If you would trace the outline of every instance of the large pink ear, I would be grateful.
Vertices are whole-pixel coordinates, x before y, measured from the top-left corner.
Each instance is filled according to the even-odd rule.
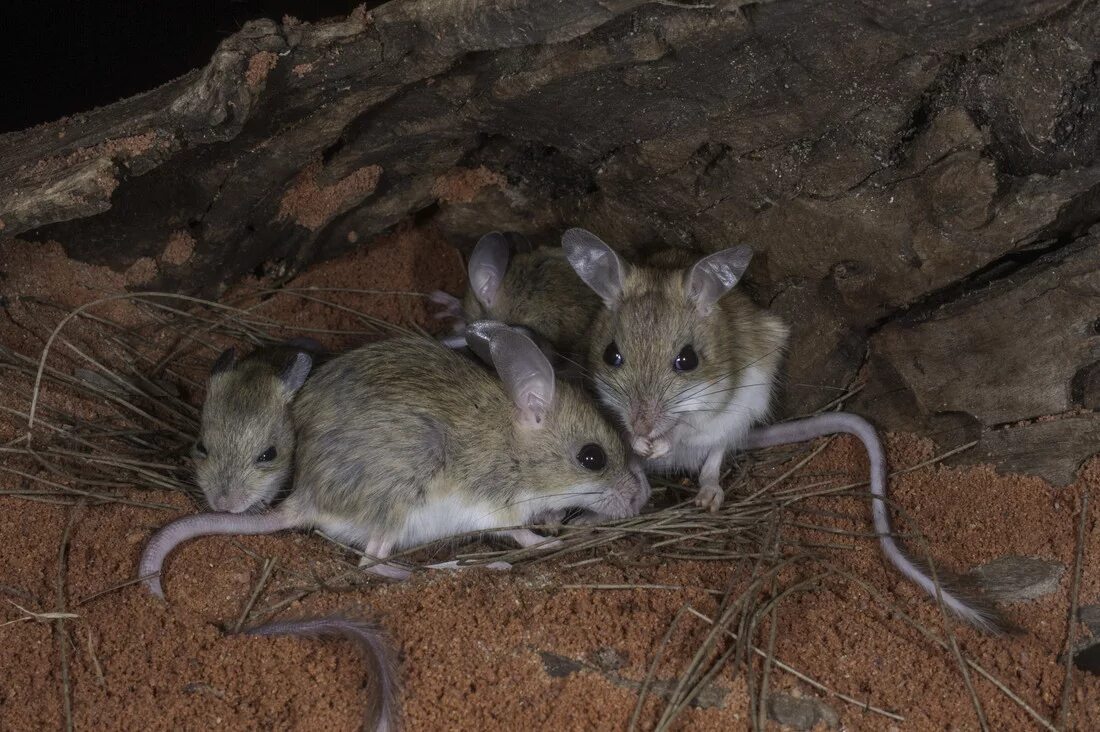
[[[541,428],[553,404],[555,385],[553,368],[545,356],[530,338],[510,328],[502,327],[491,331],[489,346],[492,362],[507,392],[518,410],[519,422],[527,427]]]
[[[468,275],[471,288],[479,302],[487,308],[491,307],[496,299],[510,260],[511,247],[506,237],[498,232],[491,232],[481,237],[472,252],[468,267]]]
[[[571,228],[565,232],[562,238],[562,246],[565,251],[567,259],[580,278],[594,291],[600,296],[606,306],[613,307],[620,299],[626,274],[629,266],[604,242],[594,234],[582,228]]]
[[[685,282],[688,295],[695,303],[700,312],[705,315],[710,313],[718,301],[734,287],[744,274],[753,256],[752,248],[744,244],[715,253],[701,259],[688,271]]]

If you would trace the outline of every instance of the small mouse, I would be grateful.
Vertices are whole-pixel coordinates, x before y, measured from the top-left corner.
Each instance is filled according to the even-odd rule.
[[[295,443],[290,404],[313,370],[326,356],[322,345],[310,338],[300,337],[282,343],[260,347],[238,360],[235,347],[225,350],[212,366],[202,410],[200,434],[191,451],[197,482],[212,510],[238,513],[270,503],[290,481]]]
[[[533,247],[522,237],[513,233],[490,232],[481,237],[471,254],[468,265],[469,285],[462,301],[444,292],[435,292],[429,297],[444,308],[437,316],[455,320],[456,333],[442,341],[450,347],[463,347],[462,333],[468,323],[478,320],[491,320],[525,328],[555,366],[561,367],[583,356],[587,342],[586,333],[588,326],[601,306],[600,299],[576,276],[560,247]]]
[[[586,366],[601,401],[624,426],[634,451],[646,459],[646,469],[662,472],[683,471],[699,473],[698,505],[717,511],[724,498],[719,479],[724,456],[733,449],[801,441],[837,432],[857,434],[871,455],[875,528],[886,556],[905,574],[935,596],[936,583],[893,541],[885,501],[885,459],[873,426],[855,415],[828,414],[791,423],[753,429],[755,424],[766,419],[789,330],[779,318],[757,306],[736,287],[749,265],[753,250],[744,244],[696,259],[682,250],[660,250],[642,265],[629,264],[593,233],[575,227],[563,234],[563,250],[577,274],[600,298],[604,306],[592,322]],[[989,629],[995,625],[993,611],[941,582],[939,592],[948,608],[976,626]]]

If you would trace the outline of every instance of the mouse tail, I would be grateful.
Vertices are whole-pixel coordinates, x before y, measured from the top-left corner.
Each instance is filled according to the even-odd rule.
[[[333,637],[349,639],[358,645],[369,667],[369,693],[370,700],[367,712],[368,724],[364,727],[379,732],[392,732],[398,728],[398,678],[392,650],[383,630],[376,624],[338,616],[274,622],[244,631],[246,635],[269,636],[291,635],[305,637]]]
[[[998,632],[1003,626],[1000,614],[993,605],[974,591],[947,577],[941,569],[934,573],[929,565],[910,556],[895,539],[891,528],[886,492],[887,467],[885,453],[874,427],[862,417],[845,412],[827,412],[813,417],[757,428],[748,433],[743,449],[754,449],[805,441],[830,434],[843,433],[854,435],[862,442],[868,454],[870,463],[873,524],[884,554],[897,569],[932,596],[937,598],[954,614],[977,628],[989,632]]]
[[[168,524],[155,533],[148,542],[140,559],[138,577],[142,578],[149,591],[157,597],[164,597],[159,576],[165,559],[177,546],[187,541],[204,536],[266,534],[293,527],[294,523],[291,516],[284,510],[276,510],[259,514],[204,513],[185,516]]]

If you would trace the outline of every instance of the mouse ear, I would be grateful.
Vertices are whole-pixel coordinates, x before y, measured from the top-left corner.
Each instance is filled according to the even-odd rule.
[[[486,307],[491,307],[495,301],[508,266],[511,248],[506,237],[497,231],[481,236],[471,255],[468,267],[468,275],[471,288],[479,302]]]
[[[628,265],[604,242],[597,236],[582,228],[571,228],[563,234],[562,245],[569,263],[584,282],[601,297],[608,307],[613,306],[620,298]]]
[[[305,382],[312,368],[313,362],[312,356],[304,351],[298,351],[289,359],[280,376],[281,381],[290,394],[296,393]]]
[[[553,402],[555,386],[553,370],[548,360],[529,337],[507,327],[501,327],[491,334],[490,341],[490,356],[507,392],[518,410],[520,423],[533,428],[541,428]]]
[[[211,368],[210,375],[213,376],[228,370],[235,364],[237,355],[235,347],[230,347],[221,353],[214,363]]]
[[[465,330],[465,345],[481,360],[488,366],[494,366],[493,358],[491,354],[490,343],[492,336],[501,329],[508,328],[504,324],[497,321],[487,320],[478,320],[469,324]]]
[[[688,295],[695,303],[700,312],[705,315],[710,313],[717,302],[732,289],[742,277],[752,259],[753,251],[748,245],[741,245],[714,253],[701,259],[688,271],[685,283]]]

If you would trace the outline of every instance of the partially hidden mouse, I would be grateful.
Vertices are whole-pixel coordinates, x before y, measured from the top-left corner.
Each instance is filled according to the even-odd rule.
[[[839,432],[854,434],[863,442],[871,458],[871,487],[874,523],[884,553],[899,570],[969,623],[988,630],[997,627],[997,612],[979,597],[941,580],[938,589],[930,574],[901,549],[892,536],[886,502],[886,460],[876,432],[866,420],[851,414],[831,413],[787,423],[754,427],[767,418],[789,330],[779,318],[756,305],[736,287],[754,254],[745,244],[697,258],[681,249],[660,250],[642,264],[630,264],[592,232],[574,227],[563,234],[563,250],[577,274],[601,299],[603,306],[592,322],[585,366],[601,401],[621,423],[635,452],[646,460],[646,469],[659,472],[682,471],[699,474],[698,505],[717,511],[724,498],[719,482],[724,457],[732,450],[797,442]]]
[[[599,298],[577,277],[560,247],[533,246],[523,237],[514,233],[491,232],[481,237],[471,253],[468,264],[468,287],[461,300],[453,295],[437,291],[429,297],[443,307],[439,316],[452,320],[456,332],[442,341],[449,346],[457,348],[465,345],[464,330],[472,321],[485,320],[501,322],[524,329],[560,371],[584,355],[587,342],[587,328],[602,305]]]
[[[258,347],[245,356],[238,359],[236,347],[225,350],[212,365],[202,409],[200,433],[190,452],[197,482],[211,510],[238,513],[271,503],[290,482],[295,442],[290,405],[313,369],[328,357],[322,345],[311,338],[299,337],[277,344]]]
[[[511,538],[522,546],[551,546],[555,543],[523,526],[577,507],[612,519],[636,515],[651,492],[638,460],[582,388],[557,380],[545,355],[523,334],[502,325],[494,328],[482,326],[478,333],[500,378],[472,360],[426,338],[411,336],[377,342],[337,356],[316,370],[292,405],[297,440],[292,491],[275,507],[258,513],[209,513],[185,516],[165,526],[150,539],[140,560],[139,573],[152,593],[163,596],[159,575],[165,558],[180,543],[202,536],[226,534],[265,534],[287,529],[316,529],[365,551],[361,567],[384,576],[403,580],[409,570],[384,560],[401,548],[472,531],[492,532]],[[338,625],[335,632],[349,635],[348,628]]]

